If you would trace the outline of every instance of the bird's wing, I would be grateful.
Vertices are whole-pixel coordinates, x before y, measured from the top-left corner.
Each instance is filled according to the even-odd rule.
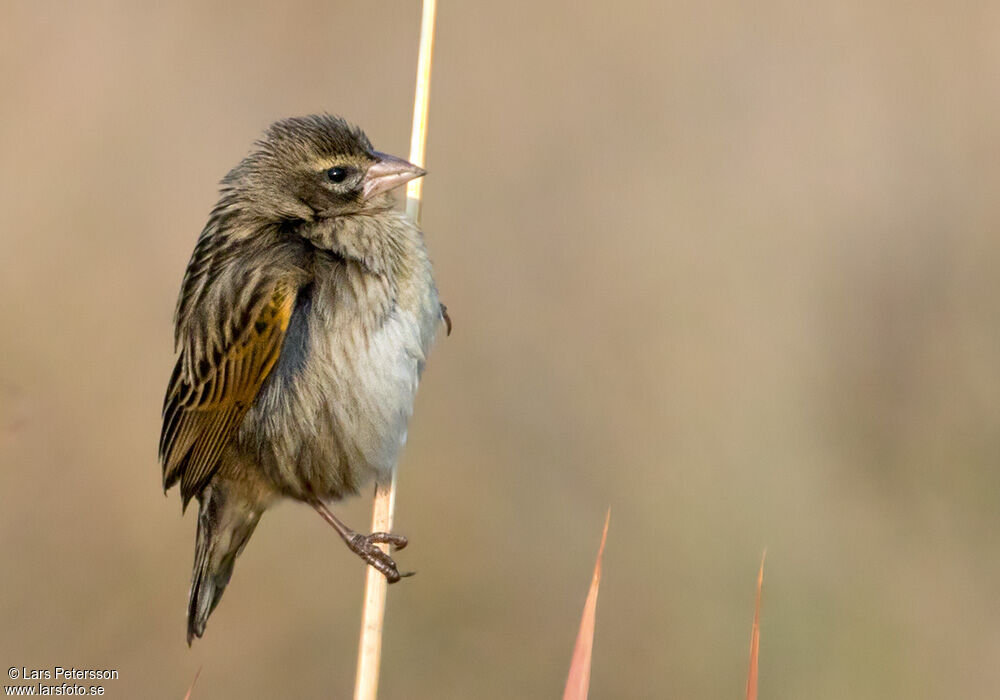
[[[279,356],[300,285],[286,276],[261,274],[259,270],[247,270],[233,242],[203,235],[189,264],[177,309],[177,360],[164,401],[159,451],[165,490],[179,480],[184,505],[204,488],[217,468],[222,455]]]

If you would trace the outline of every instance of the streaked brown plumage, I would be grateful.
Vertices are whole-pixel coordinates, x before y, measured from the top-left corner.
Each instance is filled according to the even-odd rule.
[[[183,281],[175,319],[176,364],[165,396],[160,451],[165,489],[179,482],[184,507],[195,496],[200,503],[194,568],[188,615],[188,641],[201,634],[232,573],[233,562],[246,543],[264,510],[278,498],[288,497],[314,505],[359,555],[394,581],[401,577],[393,561],[372,545],[381,541],[404,547],[406,538],[381,534],[363,537],[345,527],[324,504],[355,492],[366,483],[389,476],[406,437],[406,426],[426,354],[445,313],[439,302],[421,231],[393,208],[389,191],[424,172],[407,162],[374,151],[365,134],[337,118],[325,115],[285,120],[272,125],[248,156],[224,178],[220,197],[197,243]]]

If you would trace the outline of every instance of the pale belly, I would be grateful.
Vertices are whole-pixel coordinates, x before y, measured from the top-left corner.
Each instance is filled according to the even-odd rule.
[[[330,313],[329,301],[317,294],[294,313],[279,362],[241,427],[241,441],[249,450],[244,454],[258,462],[264,474],[277,490],[296,499],[335,499],[353,493],[370,481],[388,479],[406,440],[408,425],[427,348],[439,318],[432,317],[432,303],[436,307],[436,293],[419,314],[395,308],[378,328],[366,334],[349,313]]]

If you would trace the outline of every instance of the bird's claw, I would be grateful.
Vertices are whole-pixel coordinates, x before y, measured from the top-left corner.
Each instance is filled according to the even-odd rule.
[[[389,583],[396,583],[402,578],[411,576],[416,572],[400,572],[394,560],[385,552],[380,549],[376,544],[388,544],[392,546],[394,551],[404,548],[408,542],[406,537],[384,532],[377,532],[369,535],[355,534],[349,542],[350,548],[368,564],[384,575]]]
[[[452,331],[452,322],[450,317],[448,313],[446,305],[440,302],[440,309],[441,317],[444,322],[446,326],[446,336],[450,336]]]
[[[376,532],[366,536],[369,541],[376,544],[387,544],[391,545],[393,551],[398,551],[403,549],[408,545],[408,540],[405,536],[397,534],[384,532]]]

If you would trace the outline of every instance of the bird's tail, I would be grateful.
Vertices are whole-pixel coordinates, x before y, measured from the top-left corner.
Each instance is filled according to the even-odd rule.
[[[188,622],[187,641],[190,646],[194,637],[202,638],[208,618],[217,605],[232,574],[235,559],[242,551],[260,519],[262,510],[224,482],[216,478],[199,497],[200,506],[199,511],[194,563],[188,610]]]

